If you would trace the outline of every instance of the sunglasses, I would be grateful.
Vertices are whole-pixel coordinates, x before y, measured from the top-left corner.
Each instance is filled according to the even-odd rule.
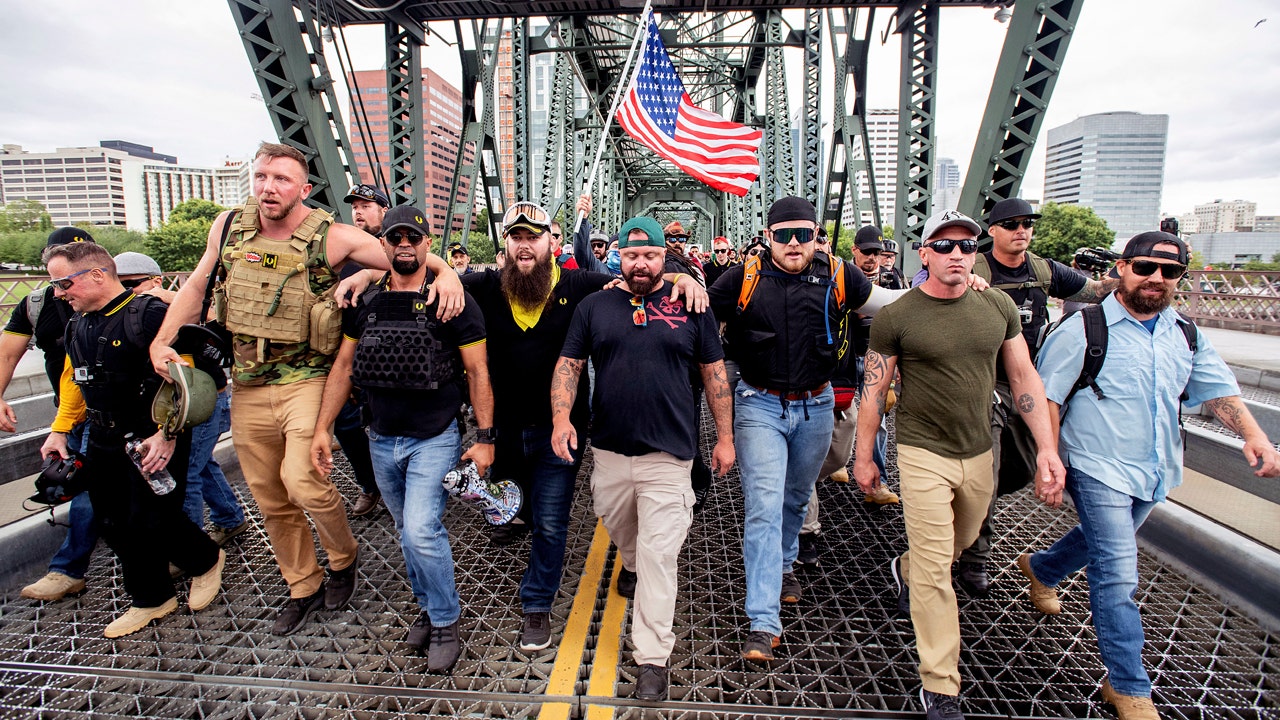
[[[876,249],[872,249],[866,250],[856,248],[857,252],[865,256],[874,257],[881,255],[881,250]]]
[[[963,254],[972,254],[976,252],[978,248],[978,242],[974,239],[964,239],[960,240],[946,239],[928,243],[924,246],[942,255],[949,255],[958,246]]]
[[[644,299],[641,297],[633,296],[630,300],[630,304],[634,308],[633,315],[633,325],[639,327],[647,327],[647,314],[643,306]]]
[[[145,278],[125,280],[120,280],[121,284],[124,288],[132,290],[135,289],[142,284],[154,278],[151,277],[145,277]]]
[[[1022,220],[1007,220],[996,223],[996,226],[1008,231],[1015,231],[1020,228],[1030,230],[1035,226],[1036,222],[1034,219],[1024,219]]]
[[[592,242],[590,247],[597,248],[602,248],[606,246],[606,243],[602,242]]]
[[[385,236],[385,240],[392,246],[397,246],[406,241],[413,247],[419,246],[423,241],[426,236],[416,233],[393,233]]]
[[[667,241],[684,243],[688,241],[689,237],[688,235],[668,235],[664,237]]]
[[[715,249],[714,252],[716,254],[724,254],[729,252],[729,250],[727,249]]]
[[[815,229],[809,228],[785,228],[772,231],[772,241],[786,246],[794,240],[800,244],[807,244],[814,241],[817,237]]]
[[[107,268],[89,268],[84,270],[78,271],[62,278],[54,278],[50,279],[50,284],[63,291],[69,290],[74,284],[76,278],[80,276],[98,269],[106,273]]]
[[[1158,271],[1164,279],[1169,280],[1181,279],[1186,274],[1187,265],[1172,263],[1167,264],[1144,260],[1129,261],[1129,267],[1134,274],[1143,277],[1151,276]]]

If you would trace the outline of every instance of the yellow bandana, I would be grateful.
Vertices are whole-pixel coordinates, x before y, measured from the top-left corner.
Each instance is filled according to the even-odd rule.
[[[536,325],[546,304],[546,300],[531,309],[516,303],[510,303],[513,318],[520,329],[526,331]],[[548,298],[560,280],[560,267],[553,257],[552,261],[551,290],[548,295]]]

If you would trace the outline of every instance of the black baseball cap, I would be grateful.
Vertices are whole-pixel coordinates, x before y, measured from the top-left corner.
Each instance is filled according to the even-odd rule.
[[[1184,265],[1189,263],[1189,253],[1185,242],[1178,237],[1167,232],[1149,231],[1133,236],[1126,245],[1122,255],[1123,260],[1140,257],[1155,257],[1172,260]],[[1156,251],[1155,247],[1161,244],[1169,244],[1174,246],[1178,249],[1176,253],[1172,253],[1162,250]]]
[[[356,200],[364,200],[374,202],[385,208],[389,208],[391,204],[386,194],[377,188],[371,185],[362,183],[357,185],[352,188],[344,199],[345,202],[350,203]]]
[[[386,236],[398,229],[405,228],[424,236],[429,235],[429,229],[426,224],[427,212],[410,205],[402,205],[388,210],[384,218],[382,236]]]
[[[1031,205],[1026,201],[1020,198],[1009,198],[996,203],[988,215],[987,224],[992,225],[1013,218],[1025,217],[1034,219],[1040,218],[1041,214],[1035,212]]]
[[[861,250],[884,250],[883,238],[881,230],[873,225],[868,225],[859,229],[855,235],[854,246]]]
[[[81,228],[72,226],[55,229],[48,237],[46,247],[50,247],[78,242],[95,242],[89,232]]]
[[[454,242],[449,244],[448,248],[450,255],[460,253],[470,255],[466,247],[462,242]]]

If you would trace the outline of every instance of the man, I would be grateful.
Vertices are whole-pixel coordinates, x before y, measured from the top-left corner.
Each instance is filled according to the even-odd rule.
[[[1057,457],[1043,389],[1025,348],[1016,308],[1004,293],[971,292],[966,286],[981,229],[974,221],[956,211],[943,211],[926,220],[920,257],[930,272],[927,280],[878,314],[873,322],[859,407],[854,471],[861,490],[869,493],[882,481],[871,455],[894,372],[901,373],[902,396],[897,405],[896,426],[900,483],[909,548],[906,554],[892,561],[890,570],[898,586],[899,609],[907,603],[915,631],[924,705],[930,720],[964,718],[960,708],[960,632],[956,595],[951,586],[951,564],[960,551],[972,542],[984,517],[993,487],[989,424],[997,354],[1001,356],[1019,407],[1040,444],[1036,478],[1037,495],[1056,507],[1062,490],[1063,468]]]
[[[905,278],[902,272],[896,265],[898,250],[897,242],[887,238],[884,242],[884,248],[880,255],[880,273],[878,281],[879,286],[889,289],[905,289],[907,286]]]
[[[46,250],[46,261],[56,293],[77,313],[69,322],[66,337],[67,362],[58,414],[40,455],[68,457],[67,431],[87,414],[90,426],[85,456],[86,485],[100,531],[120,560],[125,589],[132,599],[130,609],[107,625],[103,636],[113,639],[131,634],[178,609],[168,567],[171,562],[192,577],[188,603],[193,612],[208,607],[220,590],[225,553],[182,512],[190,444],[187,432],[171,438],[166,429],[157,431],[150,411],[152,398],[161,383],[147,368],[147,349],[165,317],[165,304],[156,298],[134,294],[120,284],[112,257],[103,247],[88,242],[58,245]],[[145,475],[168,470],[177,486],[166,494],[156,494]],[[141,441],[142,473],[126,453],[125,444],[130,437]]]
[[[697,366],[716,422],[717,443],[711,460],[718,474],[725,475],[734,462],[731,401],[715,319],[709,313],[690,314],[681,302],[670,302],[663,278],[665,239],[657,221],[641,217],[624,223],[619,235],[624,285],[589,297],[578,305],[552,382],[553,446],[559,458],[572,463],[581,438],[570,417],[588,356],[596,369],[598,381],[592,403],[591,436],[595,462],[591,483],[595,509],[616,546],[622,566],[616,585],[621,596],[634,599],[632,640],[637,668],[635,697],[645,701],[668,699],[668,661],[676,639],[672,629],[677,591],[677,559],[692,520],[693,495],[689,475],[698,440],[695,419],[687,411],[694,401],[692,386],[680,380]]]
[[[549,212],[534,203],[514,203],[503,217],[506,262],[501,272],[490,269],[463,277],[465,287],[484,315],[490,372],[495,400],[495,477],[517,481],[524,493],[524,515],[532,531],[528,565],[519,589],[523,618],[519,644],[523,651],[538,651],[551,644],[550,612],[560,584],[569,519],[581,451],[569,463],[556,455],[551,444],[552,420],[549,402],[552,376],[574,312],[580,302],[614,279],[606,274],[564,269],[553,260],[553,249],[558,246]],[[590,416],[587,377],[583,374],[569,418],[576,428],[585,429]],[[676,285],[689,307],[700,312],[705,306],[705,296],[687,277]],[[590,197],[582,197],[579,205],[590,211]],[[578,437],[574,446],[581,449],[584,438]]]
[[[709,288],[730,266],[730,244],[726,236],[718,236],[713,239],[711,258],[709,262],[703,262],[703,268]]]
[[[805,510],[831,439],[834,416],[831,380],[837,366],[841,324],[855,308],[871,313],[893,298],[894,293],[873,288],[864,275],[845,264],[834,278],[830,256],[814,253],[818,227],[814,206],[802,197],[786,197],[773,203],[768,213],[767,248],[757,259],[728,269],[710,290],[712,306],[740,368],[741,379],[735,392],[735,446],[739,461],[746,517],[743,544],[747,586],[746,609],[751,628],[742,651],[743,657],[756,662],[770,662],[781,635],[780,605],[784,572],[789,573],[798,553],[798,537]]]
[[[435,279],[424,263],[431,244],[424,211],[404,204],[388,211],[382,244],[393,271],[363,294],[360,304],[344,312],[344,339],[326,383],[323,402],[315,424],[310,456],[318,471],[327,476],[333,468],[329,430],[351,391],[353,380],[367,390],[372,418],[369,432],[377,480],[399,533],[410,583],[421,612],[411,627],[407,643],[417,651],[426,646],[429,672],[444,672],[453,666],[462,651],[458,627],[460,605],[448,532],[442,522],[448,495],[440,482],[459,460],[462,437],[456,416],[463,401],[463,371],[477,422],[477,442],[461,458],[474,461],[482,475],[493,462],[493,398],[488,377],[483,318],[476,304],[468,301],[461,315],[446,324],[438,321],[423,289]]]
[[[67,324],[74,312],[52,285],[26,295],[16,306],[0,340],[0,431],[16,432],[18,416],[2,398],[22,357],[32,343],[44,353],[46,374],[52,388],[55,408],[60,404],[60,380],[65,363],[64,337]],[[84,575],[100,535],[93,521],[92,505],[88,493],[80,493],[71,500],[68,513],[68,534],[49,564],[47,575],[20,590],[22,597],[50,602],[85,590]],[[87,231],[73,226],[55,229],[47,239],[46,249],[70,243],[95,242]],[[85,426],[82,422],[69,432],[68,445],[71,450],[83,452]]]
[[[460,242],[454,242],[449,245],[449,254],[451,265],[460,277],[475,272],[475,271],[469,267],[470,256],[465,246]]]
[[[191,443],[183,510],[197,527],[204,527],[205,505],[208,504],[211,527],[209,534],[217,545],[222,546],[248,529],[249,525],[239,501],[212,453],[221,435],[229,429],[230,421],[229,393],[226,389],[226,376],[221,364],[216,361],[204,368],[214,380],[218,391],[214,412],[208,419],[190,430]],[[124,252],[114,258],[121,285],[135,293],[152,295],[168,302],[177,294],[161,286],[163,271],[153,258],[138,252]],[[186,355],[187,348],[178,348]]]
[[[862,381],[863,356],[867,347],[871,317],[855,314],[841,325],[841,345],[838,362],[832,380],[835,395],[833,431],[828,449],[816,479],[829,478],[839,482],[848,482],[847,465],[853,451],[856,414],[850,411],[854,392]],[[800,532],[796,565],[815,567],[819,564],[821,523],[817,487],[815,482]],[[872,283],[878,275],[877,254],[881,245],[880,232],[871,225],[858,230],[854,244],[854,263]],[[864,495],[864,502],[882,505],[899,503],[898,496],[888,489],[884,457],[887,433],[882,424],[875,451],[876,464],[881,470],[882,482],[873,493]],[[800,600],[799,581],[788,572],[784,576],[782,602],[794,603]],[[815,245],[817,250],[834,258],[829,238],[824,229],[820,227]]]
[[[339,609],[350,600],[356,583],[357,549],[340,495],[333,484],[316,472],[309,458],[314,422],[340,333],[335,316],[325,308],[311,333],[309,298],[319,298],[333,289],[339,266],[349,258],[368,268],[388,269],[387,259],[375,239],[353,226],[333,223],[330,215],[302,204],[312,189],[303,153],[287,145],[264,143],[253,158],[253,196],[245,206],[223,213],[211,227],[206,251],[186,284],[180,289],[151,348],[151,362],[159,374],[169,361],[184,364],[171,346],[181,325],[195,321],[216,269],[227,274],[218,291],[227,329],[233,333],[233,437],[245,479],[261,511],[276,560],[289,587],[290,599],[279,612],[271,631],[279,636],[293,634],[317,608]],[[428,267],[439,277],[432,290],[457,289],[458,279],[439,258],[431,254]],[[329,559],[328,580],[317,561],[311,529],[312,523]],[[262,285],[281,288],[279,304],[261,293]],[[455,313],[459,298],[441,300],[442,313]],[[295,272],[299,263],[308,267],[305,273]]]
[[[1151,697],[1151,683],[1142,662],[1143,630],[1135,596],[1138,581],[1136,532],[1157,504],[1182,482],[1183,448],[1179,418],[1180,403],[1207,406],[1224,425],[1244,438],[1243,455],[1258,477],[1280,476],[1280,456],[1242,402],[1234,375],[1204,336],[1183,321],[1169,305],[1190,261],[1187,247],[1178,237],[1164,232],[1143,232],[1130,240],[1117,264],[1120,287],[1100,304],[1107,338],[1102,368],[1093,379],[1101,398],[1089,386],[1072,395],[1084,366],[1086,346],[1083,312],[1069,317],[1047,339],[1038,359],[1055,425],[1060,424],[1059,450],[1067,467],[1066,488],[1074,503],[1080,523],[1046,550],[1018,557],[1017,567],[1029,581],[1031,602],[1044,614],[1058,614],[1061,609],[1054,586],[1086,566],[1093,624],[1107,675],[1102,684],[1102,699],[1114,705],[1121,720],[1158,719]]]
[[[1034,223],[1040,217],[1024,199],[1011,198],[996,203],[987,217],[993,246],[975,260],[975,273],[1009,295],[1019,310],[1022,332],[1033,361],[1040,335],[1048,322],[1048,297],[1095,304],[1114,288],[1115,280],[1098,281],[1088,278],[1053,260],[1041,258],[1027,250],[1034,237]],[[1021,489],[1030,479],[1030,459],[1034,452],[1029,432],[1013,401],[1002,367],[998,365],[996,391],[1001,407],[992,415],[993,461],[997,485],[977,539],[959,557],[956,573],[957,583],[971,596],[983,596],[988,592],[990,583],[987,567],[994,532],[993,521],[997,496]],[[1019,442],[1026,451],[1021,462],[1010,461],[1002,474],[1002,459],[1016,455]],[[1016,470],[1017,479],[1000,483],[1003,474],[1007,479]]]
[[[352,224],[369,234],[376,237],[380,235],[385,214],[390,206],[390,202],[386,194],[376,187],[372,185],[362,183],[353,187],[343,200],[352,206]]]
[[[605,262],[607,256],[609,241],[608,235],[600,231],[596,230],[590,233],[590,244],[592,253],[596,260],[601,263]]]

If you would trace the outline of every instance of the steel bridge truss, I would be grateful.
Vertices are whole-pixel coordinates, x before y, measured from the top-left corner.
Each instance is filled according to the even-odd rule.
[[[683,222],[705,248],[716,234],[742,243],[763,229],[768,205],[784,195],[800,195],[816,202],[822,220],[851,233],[867,212],[877,225],[889,219],[881,218],[868,144],[865,97],[868,49],[876,31],[876,8],[894,10],[887,25],[902,37],[895,227],[903,244],[916,240],[932,208],[939,6],[1012,6],[1014,10],[960,199],[960,210],[980,218],[996,200],[1017,195],[1083,0],[911,1],[781,9],[748,3],[720,12],[659,12],[656,18],[674,64],[695,104],[763,130],[760,180],[741,198],[707,188],[610,124],[601,163],[592,181],[594,224],[610,232],[642,210]],[[452,18],[462,71],[463,129],[450,196],[448,226],[470,231],[476,207],[489,209],[488,235],[496,239],[496,222],[510,201],[530,198],[571,219],[575,200],[585,184],[617,87],[629,80],[622,75],[639,15],[588,11],[571,15]],[[350,145],[321,47],[321,26],[378,21],[385,27],[391,146],[387,150],[394,203],[419,201],[424,193],[421,66],[427,30],[420,18],[431,6],[411,1],[392,11],[355,11],[341,4],[282,0],[228,0],[280,140],[302,149],[310,164],[314,203],[345,216],[342,194],[353,179]],[[540,55],[552,57],[544,85],[534,89],[533,64]],[[827,62],[834,75],[834,92],[825,93],[821,81]],[[533,109],[529,101],[536,93],[546,96],[546,111]],[[799,88],[797,113],[792,114],[791,86]],[[534,124],[545,128],[545,137],[533,137]]]

